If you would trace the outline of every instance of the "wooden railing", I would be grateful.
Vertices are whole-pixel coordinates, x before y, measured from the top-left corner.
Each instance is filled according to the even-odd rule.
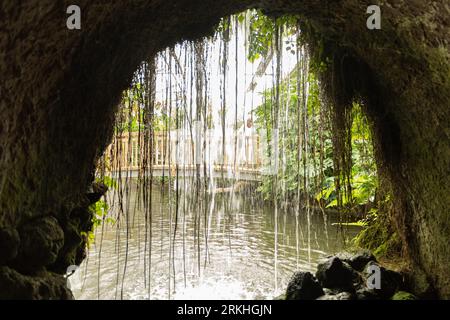
[[[115,172],[119,170],[126,171],[146,171],[150,166],[150,157],[153,171],[162,170],[168,171],[176,167],[187,170],[192,170],[205,164],[211,170],[218,172],[222,171],[231,172],[235,174],[242,173],[260,174],[262,163],[261,141],[259,135],[247,135],[227,136],[225,144],[226,155],[222,156],[222,137],[214,138],[210,136],[197,138],[198,144],[189,136],[177,134],[176,130],[169,133],[156,132],[153,137],[152,142],[145,143],[144,135],[137,132],[125,133],[114,138],[106,153],[109,171]],[[235,156],[233,150],[237,151]]]

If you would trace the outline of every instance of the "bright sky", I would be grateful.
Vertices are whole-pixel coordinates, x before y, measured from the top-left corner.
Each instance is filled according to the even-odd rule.
[[[226,123],[230,125],[234,124],[236,98],[238,106],[238,120],[250,118],[250,111],[260,105],[263,101],[261,93],[267,89],[272,87],[274,82],[274,74],[276,58],[274,57],[266,70],[265,75],[257,79],[257,86],[253,92],[247,90],[262,59],[259,59],[253,63],[249,62],[247,58],[247,46],[245,25],[241,24],[239,29],[236,49],[236,40],[235,27],[231,26],[233,33],[229,42],[229,50],[227,68],[226,99],[227,111]],[[208,40],[207,72],[209,76],[209,83],[208,98],[211,103],[215,127],[220,127],[220,112],[222,104],[221,96],[223,76],[221,64],[221,49],[223,42],[216,36],[216,40]],[[189,44],[184,43],[176,46],[175,51],[181,65],[186,68],[187,80],[184,81],[182,76],[172,76],[172,87],[185,92],[189,106],[190,94],[190,84],[191,70],[190,63],[185,64],[186,59],[189,63],[191,58]],[[157,79],[157,101],[166,101],[166,91],[169,86],[168,66],[164,59],[159,58],[159,73]],[[296,56],[283,48],[282,60],[282,78],[285,78],[294,67],[296,62]],[[195,89],[194,87],[192,101],[193,107],[195,111]],[[236,53],[237,55],[237,66],[238,70],[236,76]],[[172,75],[176,69],[173,65]],[[236,96],[236,80],[238,89]],[[182,88],[185,82],[187,88]],[[166,57],[169,56],[166,50]]]

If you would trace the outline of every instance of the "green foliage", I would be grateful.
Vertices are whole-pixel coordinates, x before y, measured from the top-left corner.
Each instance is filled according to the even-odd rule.
[[[272,45],[274,35],[276,30],[276,26],[275,21],[260,13],[260,11],[253,11],[250,17],[249,26],[250,24],[249,44],[249,48],[248,57],[249,61],[253,62],[261,57],[267,56],[269,49]]]
[[[93,214],[92,223],[93,221],[93,229],[101,225],[102,221],[105,220],[106,222],[114,224],[115,222],[113,218],[109,217],[107,217],[109,207],[105,200],[99,200],[99,201],[90,206],[90,209]]]
[[[397,234],[394,230],[389,220],[389,213],[392,209],[392,202],[391,198],[388,194],[384,199],[380,200],[376,207],[372,208],[367,216],[362,221],[366,227],[353,239],[355,246],[369,249],[379,258],[383,257],[386,258],[394,257],[398,256],[401,250],[401,241]]]
[[[169,174],[171,173],[167,172],[166,173],[164,176],[154,177],[154,182],[158,184],[163,185],[168,184],[169,180]]]
[[[391,300],[417,300],[417,297],[412,294],[408,292],[402,291],[397,291],[391,298]]]
[[[176,114],[178,112],[179,119],[183,119],[182,110],[181,108],[174,108],[169,114],[169,108],[159,103],[155,104],[154,114],[151,123],[147,120],[144,119],[144,114],[145,103],[144,98],[147,94],[143,85],[137,79],[128,90],[124,91],[115,127],[116,133],[123,132],[135,132],[142,131],[149,126],[156,132],[162,132],[166,130],[171,130],[176,129]]]
[[[92,215],[92,230],[88,232],[82,232],[81,235],[87,239],[87,243],[88,247],[95,241],[95,229],[103,223],[108,223],[114,225],[116,221],[113,217],[108,217],[109,207],[107,203],[103,198],[95,203],[89,206],[89,210],[91,211]],[[117,182],[110,177],[105,176],[101,179],[96,179],[97,182],[101,182],[106,185],[109,189],[117,187]]]
[[[275,35],[277,28],[281,28],[284,36],[292,34],[296,32],[297,18],[294,16],[283,16],[275,19],[265,15],[259,10],[251,10],[249,16],[249,38],[248,59],[251,63],[262,57],[266,57],[272,45],[273,47]],[[243,19],[242,15],[238,19],[244,20]]]
[[[378,187],[377,171],[374,159],[370,129],[366,119],[363,115],[360,103],[354,103],[352,108],[353,116],[353,121],[351,130],[352,162],[352,167],[350,180],[351,188],[351,195],[342,194],[342,203],[344,206],[361,205],[375,201],[375,192]],[[317,201],[324,200],[327,202],[327,207],[336,207],[338,204],[334,184],[326,183],[324,187],[316,196]]]
[[[288,107],[283,107],[279,112],[279,119],[287,119],[287,123],[281,123],[279,130],[279,146],[281,150],[280,165],[283,169],[277,173],[277,198],[286,197],[293,197],[298,190],[303,194],[314,199],[328,207],[338,207],[338,196],[335,183],[337,179],[333,161],[334,153],[332,138],[333,133],[329,121],[328,111],[322,103],[318,81],[315,74],[311,69],[307,80],[308,86],[303,88],[306,83],[298,83],[296,67],[289,76],[279,85],[280,99],[283,103],[289,102]],[[370,127],[366,118],[363,114],[361,104],[353,103],[352,110],[351,145],[352,151],[352,167],[350,180],[351,192],[349,196],[341,194],[342,205],[348,208],[364,205],[374,201],[376,190],[378,186],[377,172],[373,152]],[[269,159],[272,152],[271,145],[275,111],[275,88],[264,92],[264,102],[255,109],[256,125],[260,133],[264,132],[267,143],[267,155]],[[274,181],[274,176],[265,176],[259,190],[263,195],[265,199],[273,199]],[[307,96],[306,115],[305,108],[302,104],[303,97],[298,97],[298,91],[301,93],[308,88]],[[319,68],[326,68],[326,63],[319,64]],[[306,187],[304,180],[308,180]]]
[[[279,134],[280,158],[280,165],[283,169],[277,173],[278,185],[277,199],[282,196],[291,196],[298,190],[304,193],[309,193],[322,187],[323,172],[331,175],[333,171],[331,133],[321,126],[323,114],[320,113],[321,104],[319,94],[319,84],[314,74],[310,73],[308,77],[309,84],[307,93],[308,97],[306,108],[308,125],[310,129],[308,135],[308,144],[304,147],[304,136],[305,116],[303,110],[299,110],[299,103],[302,97],[298,97],[297,88],[297,72],[296,67],[288,78],[280,84],[280,101],[289,101],[288,107],[280,109],[279,119],[287,119],[287,123],[282,123]],[[266,138],[268,143],[267,154],[269,158],[272,152],[271,147],[275,110],[275,99],[273,90],[269,90],[264,93],[264,103],[256,108],[256,123],[258,131],[265,130]],[[274,182],[273,176],[266,176],[259,190],[263,193],[265,199],[273,198]],[[305,190],[304,181],[307,176],[309,181],[308,190]],[[302,83],[299,91],[303,90]]]
[[[116,187],[118,187],[117,182],[117,181],[113,179],[114,178],[108,176],[104,176],[102,179],[98,178],[95,179],[95,182],[100,183],[102,183],[108,187],[108,189],[118,188]]]
[[[367,223],[365,221],[361,220],[360,221],[352,222],[345,222],[337,223],[333,223],[330,225],[334,225],[349,226],[366,227]]]

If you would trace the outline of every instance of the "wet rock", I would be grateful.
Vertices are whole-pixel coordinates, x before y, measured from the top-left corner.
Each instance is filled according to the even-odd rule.
[[[326,294],[316,299],[318,300],[353,300],[355,299],[355,295],[349,292],[341,292],[337,294]]]
[[[87,239],[86,239],[84,240],[83,240],[82,244],[77,247],[75,253],[75,260],[73,264],[78,265],[80,265],[87,256]]]
[[[324,294],[323,290],[316,278],[312,274],[308,272],[296,272],[291,279],[288,285],[286,293],[286,300],[311,300],[315,299]]]
[[[341,292],[342,291],[340,291],[337,289],[323,288],[323,290],[326,296],[327,295],[335,295]]]
[[[374,255],[368,250],[366,250],[362,249],[354,253],[345,252],[341,252],[335,255],[337,257],[342,261],[347,263],[354,269],[359,272],[363,271],[365,266],[371,261],[377,262],[377,261]],[[334,256],[330,256],[327,258],[331,258]]]
[[[349,262],[353,256],[353,254],[346,251],[342,251],[344,252],[340,252],[334,255],[329,255],[325,258],[330,259],[336,257],[340,259],[341,261],[349,263]]]
[[[379,297],[377,293],[372,289],[365,288],[361,288],[356,291],[356,299],[359,300],[375,300],[379,299]]]
[[[59,273],[64,273],[69,265],[79,265],[86,258],[87,234],[93,229],[93,212],[87,207],[75,207],[61,225],[64,231],[64,245],[60,251],[57,261],[48,268],[52,271]]]
[[[47,272],[44,272],[38,276],[30,276],[24,275],[11,268],[4,266],[0,267],[0,289],[0,300],[29,299],[41,300],[58,299],[73,299],[73,296],[71,292],[67,287],[66,280],[63,276]],[[7,291],[3,289],[7,287]]]
[[[88,191],[86,195],[88,199],[90,204],[93,204],[99,201],[103,195],[107,192],[108,188],[104,183],[100,182],[94,182],[91,187]]]
[[[405,284],[402,274],[385,268],[375,261],[375,257],[368,251],[360,251],[355,254],[351,254],[347,252],[339,253],[337,255],[328,257],[328,259],[318,265],[316,276],[321,287],[322,294],[315,299],[322,300],[368,300],[391,299],[401,300],[414,299],[414,296],[403,291]],[[294,288],[298,287],[302,289],[310,278],[316,279],[306,273],[299,273],[294,276],[289,285],[292,292],[295,292]],[[376,281],[374,276],[378,270],[380,278]],[[352,265],[360,269],[362,271],[357,271],[352,268]],[[361,269],[361,264],[367,261],[369,262]]]
[[[348,262],[352,268],[353,268],[358,271],[363,271],[365,266],[371,261],[376,262],[377,262],[376,258],[375,257],[370,251],[366,250],[361,250],[350,258]]]
[[[322,286],[328,288],[336,288],[341,289],[340,291],[353,291],[354,282],[358,282],[359,276],[351,267],[348,263],[344,262],[337,257],[332,257],[324,262],[319,264],[317,269],[316,276]]]
[[[389,299],[398,291],[404,286],[403,279],[402,275],[399,273],[385,268],[381,266],[376,262],[370,261],[366,266],[364,270],[364,277],[367,284],[367,280],[373,273],[369,271],[369,266],[376,266],[380,271],[380,289],[374,288],[374,292],[382,299]]]
[[[64,233],[57,220],[54,217],[48,216],[33,220],[20,228],[19,231],[21,240],[17,257],[14,261],[14,264],[17,268],[17,270],[27,273],[31,273],[36,271],[43,267],[51,264],[56,261],[59,251],[63,245],[64,241]]]
[[[3,265],[12,260],[17,256],[19,246],[20,242],[19,232],[14,228],[0,228],[0,265]]]
[[[81,231],[77,220],[69,220],[64,227],[64,244],[59,253],[58,257],[56,261],[50,268],[50,270],[59,273],[65,273],[68,266],[73,265],[79,265],[82,261],[82,259],[77,259],[77,255],[78,250],[85,250],[85,244],[81,235]]]
[[[70,214],[70,216],[69,223],[77,225],[77,228],[81,230],[86,232],[91,230],[93,225],[92,221],[93,215],[92,211],[88,208],[78,207],[80,208],[75,208]]]

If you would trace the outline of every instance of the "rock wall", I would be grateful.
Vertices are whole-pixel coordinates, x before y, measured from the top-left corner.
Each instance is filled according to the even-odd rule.
[[[83,249],[83,240],[73,241],[76,245],[67,246],[70,237],[79,237],[86,218],[86,190],[92,179],[93,165],[111,138],[113,116],[122,91],[127,85],[140,62],[165,47],[183,39],[194,39],[211,33],[220,17],[252,7],[263,8],[271,14],[298,13],[311,29],[342,52],[342,70],[357,79],[362,79],[371,90],[369,113],[373,120],[379,152],[379,162],[393,186],[398,210],[393,217],[416,275],[416,290],[435,289],[439,297],[450,298],[450,278],[447,273],[450,265],[449,173],[450,169],[450,86],[449,67],[450,11],[448,1],[390,0],[379,1],[353,0],[320,1],[316,0],[133,0],[82,0],[72,1],[36,0],[3,0],[0,5],[0,284],[2,298],[71,298],[61,275],[74,258],[66,259],[67,253]],[[382,30],[370,31],[366,28],[366,7],[376,2],[382,7]],[[80,5],[82,12],[82,30],[66,29],[66,8],[72,4]],[[353,68],[344,61],[355,61],[364,68]]]

